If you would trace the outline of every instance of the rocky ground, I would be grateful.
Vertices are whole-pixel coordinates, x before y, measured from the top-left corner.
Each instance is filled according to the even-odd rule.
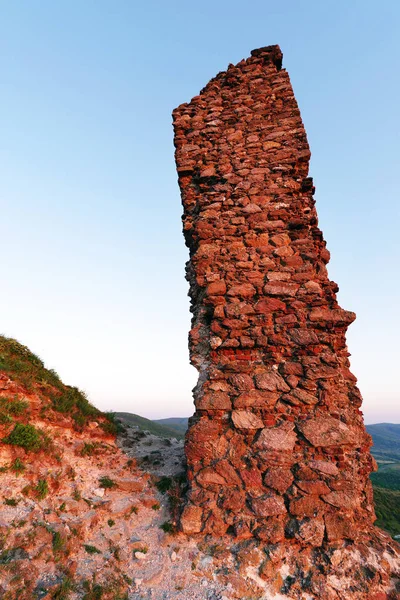
[[[226,600],[236,598],[275,600],[333,600],[362,599],[385,600],[386,595],[367,595],[369,586],[380,581],[387,571],[387,563],[392,563],[394,571],[399,559],[391,553],[385,534],[381,534],[379,555],[361,544],[350,549],[334,548],[328,557],[324,552],[310,558],[305,550],[284,557],[279,545],[264,546],[251,538],[234,543],[232,538],[219,539],[211,536],[186,536],[175,531],[175,519],[185,487],[183,442],[146,434],[127,424],[117,438],[109,433],[102,415],[78,428],[69,415],[52,411],[44,402],[43,389],[38,385],[29,388],[0,372],[0,440],[0,599],[5,600],[173,600]],[[9,442],[17,423],[34,425],[46,441],[46,445],[33,451]],[[304,564],[315,563],[314,573],[299,572],[303,552]],[[400,597],[392,581],[393,599]],[[384,565],[378,563],[377,556],[384,556]],[[360,574],[359,581],[353,579],[355,572]]]
[[[29,600],[45,598],[95,600],[99,598],[118,600],[146,598],[223,598],[222,585],[214,582],[210,570],[213,559],[205,547],[201,552],[196,541],[184,540],[175,535],[171,520],[170,501],[175,477],[183,472],[182,442],[164,440],[144,434],[129,426],[117,442],[94,422],[81,433],[72,428],[69,419],[61,417],[55,422],[40,418],[41,400],[36,392],[30,392],[4,376],[1,382],[0,396],[12,404],[16,400],[29,407],[30,421],[52,441],[50,448],[33,452],[5,443],[0,445],[0,526],[2,550],[0,554],[0,598],[7,600]],[[3,441],[14,425],[10,422],[1,425]],[[160,492],[155,485],[160,478],[161,479]]]

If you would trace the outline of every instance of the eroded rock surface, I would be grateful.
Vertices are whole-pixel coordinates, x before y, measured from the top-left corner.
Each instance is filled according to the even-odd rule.
[[[186,445],[190,490],[180,524],[185,533],[232,534],[238,540],[257,538],[285,549],[287,564],[310,560],[313,549],[319,552],[321,564],[337,542],[340,548],[337,563],[349,561],[344,547],[362,542],[379,547],[373,525],[375,518],[369,476],[375,465],[370,453],[371,440],[363,424],[360,393],[350,369],[345,333],[355,314],[339,307],[336,296],[338,286],[328,278],[326,266],[330,256],[318,224],[312,179],[308,175],[310,152],[304,128],[287,72],[282,69],[282,53],[277,45],[253,51],[251,57],[219,74],[190,103],[181,105],[173,112],[177,168],[184,210],[183,231],[191,254],[187,267],[193,316],[190,343],[191,362],[199,371],[199,380],[194,392],[196,411],[190,422]],[[317,598],[370,598],[389,589],[390,572],[400,568],[395,560],[384,578],[371,581],[368,597],[357,585],[345,597],[332,581],[339,571],[321,576],[328,591]]]

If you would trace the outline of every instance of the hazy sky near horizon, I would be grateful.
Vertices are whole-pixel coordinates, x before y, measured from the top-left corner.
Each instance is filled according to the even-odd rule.
[[[1,260],[0,331],[30,347],[69,384],[81,386],[97,406],[106,410],[125,410],[149,417],[186,416],[193,412],[191,392],[198,375],[188,362],[187,337],[190,321],[184,266],[188,256],[181,231],[181,207],[173,154],[171,110],[191,98],[218,72],[250,55],[251,49],[279,42],[301,111],[312,150],[310,174],[314,178],[320,224],[332,255],[328,275],[340,285],[340,305],[357,313],[357,321],[350,327],[348,339],[352,368],[364,397],[366,422],[399,421],[399,265],[400,81],[400,3],[396,0],[336,0],[270,1],[204,0],[200,4],[180,1],[77,0],[0,2],[0,150]]]

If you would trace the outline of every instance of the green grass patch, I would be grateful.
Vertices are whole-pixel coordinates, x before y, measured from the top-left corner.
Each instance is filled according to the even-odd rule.
[[[91,404],[84,393],[77,388],[64,385],[55,371],[46,369],[41,359],[24,346],[15,340],[4,336],[0,336],[0,371],[5,371],[16,381],[23,385],[30,391],[36,387],[40,387],[40,391],[45,393],[48,387],[47,395],[51,402],[50,406],[56,411],[73,417],[78,427],[83,427],[89,421],[103,415],[100,411]],[[16,400],[4,399],[7,405],[3,407],[0,398],[0,411],[9,414],[20,415],[24,413],[28,407],[28,403],[22,400]]]
[[[83,596],[82,600],[100,600],[102,599],[105,592],[105,590],[103,586],[99,584],[95,584],[91,587],[89,583],[86,587],[87,590],[89,588],[88,592]]]
[[[6,425],[9,424],[13,422],[13,419],[8,413],[0,412],[0,424]]]
[[[125,427],[121,423],[116,417],[115,413],[111,412],[107,412],[102,416],[106,416],[106,420],[100,423],[100,427],[108,434],[112,435],[116,435],[125,431]]]
[[[81,456],[94,456],[100,453],[103,448],[103,444],[102,444],[98,442],[84,442],[84,444],[80,452]]]
[[[49,493],[49,489],[47,481],[44,479],[39,479],[37,485],[33,488],[37,497],[39,500],[43,500],[48,494]]]
[[[175,525],[173,523],[166,521],[160,527],[165,533],[169,533],[172,534],[176,533],[177,530]]]
[[[158,480],[155,484],[157,488],[160,493],[164,494],[169,490],[170,490],[173,483],[173,482],[172,478],[168,477],[162,477],[162,478]]]
[[[371,474],[371,480],[374,486],[387,489],[395,490],[400,490],[400,464],[398,463],[391,465],[379,465],[379,471]]]
[[[50,437],[41,430],[36,428],[30,424],[16,423],[13,429],[7,437],[3,438],[3,442],[12,445],[21,447],[28,451],[38,452],[43,449],[47,449],[50,445]]]
[[[8,506],[13,506],[13,507],[17,506],[18,502],[18,500],[14,498],[7,498],[4,500],[4,504]]]
[[[89,554],[101,554],[101,552],[99,549],[92,545],[84,545],[85,551]]]
[[[81,500],[82,496],[81,497],[81,493],[79,489],[75,488],[75,489],[72,495],[73,499],[77,501]]]
[[[53,533],[52,531],[52,544],[53,552],[57,553],[63,550],[65,546],[65,541],[64,539],[58,531],[54,531]]]
[[[374,491],[375,509],[377,517],[376,525],[381,528],[389,532],[392,536],[396,535],[400,535],[400,491],[391,490],[378,487],[374,487]]]
[[[106,489],[110,489],[116,487],[117,487],[117,485],[110,477],[106,476],[103,476],[99,478],[99,486],[102,488]]]
[[[14,421],[13,417],[20,416],[25,413],[30,404],[27,401],[18,399],[16,395],[12,398],[8,397],[0,397],[0,423],[4,425],[10,424]]]
[[[29,389],[32,389],[34,383],[42,383],[57,387],[63,386],[58,376],[54,371],[46,369],[40,358],[34,354],[27,348],[14,339],[0,336],[0,370],[8,373]]]
[[[73,581],[70,577],[66,577],[53,593],[51,597],[54,600],[69,600],[71,594],[74,590],[74,586]]]
[[[19,416],[23,414],[28,409],[29,405],[27,401],[19,399],[16,395],[12,398],[8,397],[0,397],[0,411],[14,416]]]
[[[78,426],[85,425],[87,421],[102,414],[101,412],[89,402],[86,395],[76,387],[63,386],[63,389],[49,395],[52,403],[52,408],[56,411],[73,417]]]
[[[26,467],[23,461],[18,457],[13,461],[13,462],[10,467],[10,470],[14,472],[17,476],[23,473],[26,469]]]

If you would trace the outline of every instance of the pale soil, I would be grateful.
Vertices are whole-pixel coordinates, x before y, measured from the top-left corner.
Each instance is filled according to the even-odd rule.
[[[93,427],[90,432],[79,434],[67,428],[36,419],[34,424],[48,433],[55,441],[54,453],[60,455],[58,460],[45,455],[29,454],[4,444],[0,444],[0,467],[9,467],[17,455],[27,466],[24,473],[16,475],[9,469],[0,474],[0,528],[3,550],[0,554],[0,598],[6,600],[51,598],[64,579],[63,572],[69,572],[77,588],[68,595],[71,600],[79,600],[85,596],[83,581],[102,585],[105,591],[103,598],[121,600],[128,589],[128,599],[222,599],[222,586],[213,580],[211,565],[213,559],[199,550],[195,541],[189,541],[184,537],[164,533],[160,526],[171,519],[166,495],[160,494],[153,484],[153,475],[175,476],[184,470],[182,442],[162,440],[150,435],[141,435],[128,425],[127,434],[119,437],[117,446],[111,438],[104,440],[104,434]],[[84,442],[97,440],[101,446],[94,456],[81,456]],[[37,498],[35,487],[39,479],[47,480],[50,492],[44,499]],[[99,479],[108,476],[118,486],[106,490],[100,486]],[[63,547],[55,551],[53,542],[56,532],[62,538]],[[137,457],[145,469],[139,468],[131,457]],[[95,547],[95,553],[88,553],[84,546]],[[15,500],[16,506],[5,505],[6,501]]]
[[[49,433],[55,442],[54,452],[58,457],[28,454],[4,444],[0,444],[0,466],[9,466],[17,454],[26,464],[26,471],[18,476],[9,470],[0,473],[0,531],[3,541],[3,551],[0,555],[0,599],[5,600],[20,600],[53,599],[66,571],[71,575],[76,588],[61,600],[97,600],[98,596],[88,595],[83,585],[101,584],[104,593],[101,600],[173,600],[226,600],[234,598],[277,600],[291,598],[298,600],[344,600],[369,598],[363,593],[350,593],[353,583],[347,574],[353,572],[355,562],[380,568],[377,562],[382,555],[371,552],[367,559],[354,552],[344,557],[337,551],[335,571],[339,576],[332,575],[323,595],[316,591],[308,593],[281,593],[282,587],[294,571],[297,558],[288,556],[283,567],[279,547],[267,557],[263,546],[252,540],[235,544],[232,540],[166,534],[159,526],[172,519],[168,504],[168,495],[159,493],[153,482],[161,476],[178,477],[184,470],[183,441],[163,440],[153,435],[143,435],[130,425],[116,442],[93,425],[90,432],[79,433],[67,428],[64,423],[41,422],[38,418],[34,423]],[[33,489],[39,479],[47,479],[50,491],[45,499],[39,500]],[[88,439],[101,444],[94,455],[82,456],[83,445]],[[108,477],[118,485],[110,489],[100,488],[99,479],[104,476]],[[270,574],[262,580],[259,568],[267,563]],[[393,560],[393,570],[399,570],[400,558],[386,556],[386,560]],[[63,543],[61,548],[54,548],[54,537],[57,531]],[[4,504],[6,499],[15,499],[16,507]],[[95,553],[89,553],[84,545],[96,548]],[[22,491],[28,484],[31,488],[26,495]]]

